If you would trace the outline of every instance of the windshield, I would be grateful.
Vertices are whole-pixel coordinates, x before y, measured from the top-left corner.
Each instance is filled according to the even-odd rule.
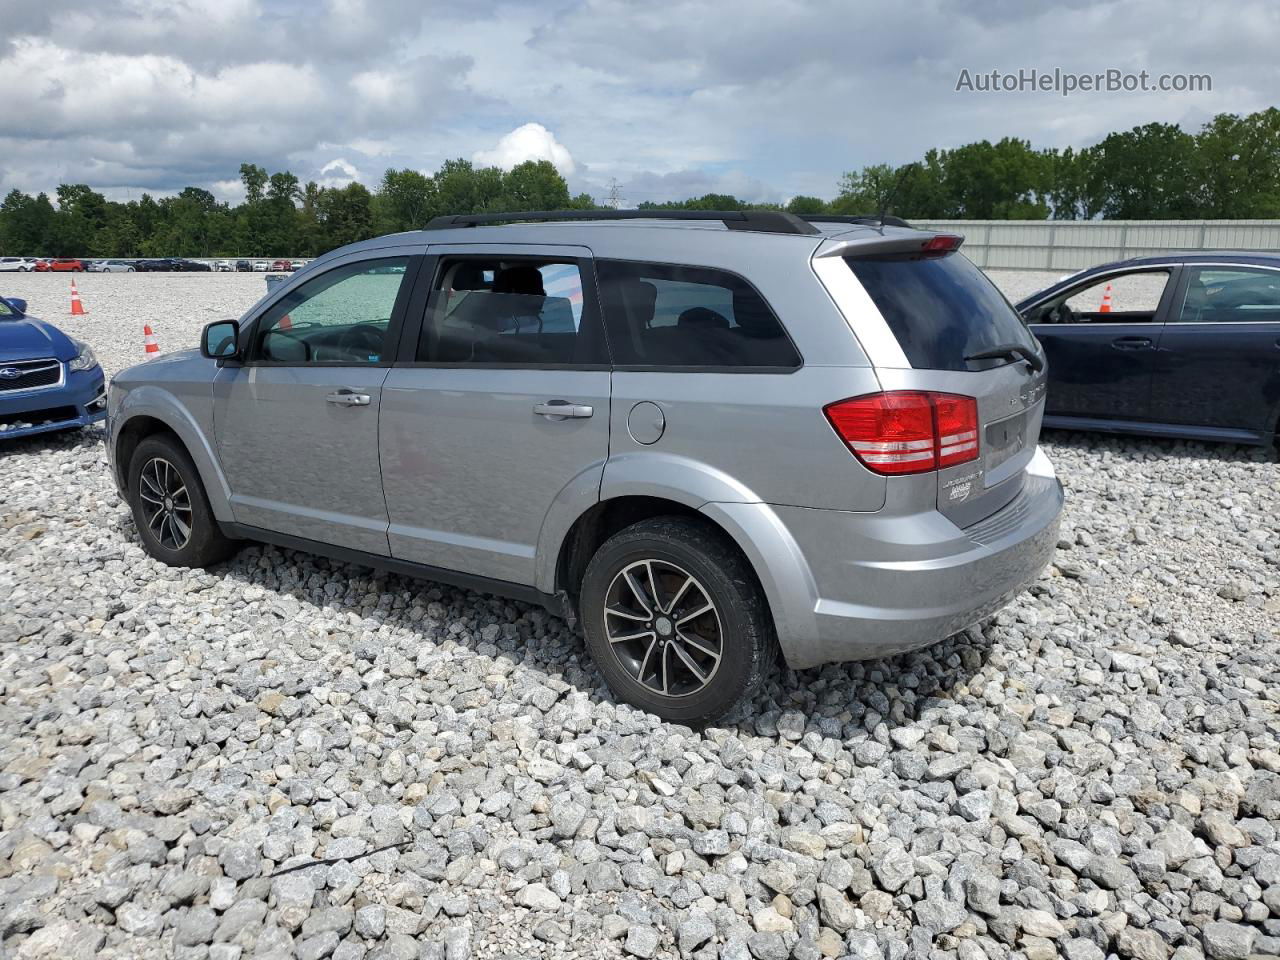
[[[2,298],[0,298],[0,318],[6,318],[15,317],[19,314]]]
[[[1005,355],[988,359],[968,359],[992,349],[1016,345],[1037,351],[1036,341],[1019,315],[995,286],[972,262],[957,253],[940,257],[896,256],[844,258],[876,305],[913,368],[964,371],[978,370],[1014,361],[1017,356]]]

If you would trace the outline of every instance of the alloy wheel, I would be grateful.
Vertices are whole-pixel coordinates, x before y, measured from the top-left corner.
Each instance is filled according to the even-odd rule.
[[[627,564],[614,578],[605,596],[604,613],[605,632],[613,654],[629,675],[650,691],[668,697],[687,697],[704,689],[717,673],[723,653],[723,634],[720,616],[706,588],[692,574],[666,560],[646,559]]]
[[[164,458],[151,458],[144,466],[140,474],[139,490],[144,518],[153,536],[161,546],[171,550],[181,550],[189,541],[192,533],[193,515],[190,496],[185,483],[176,468]]]

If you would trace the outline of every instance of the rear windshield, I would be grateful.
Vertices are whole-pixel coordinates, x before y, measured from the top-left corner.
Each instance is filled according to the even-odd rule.
[[[1036,342],[1021,318],[996,287],[972,262],[957,253],[939,257],[880,257],[846,258],[847,263],[873,300],[914,368],[963,371],[979,370],[1011,361],[1013,357],[969,362],[964,358],[1003,345],[1018,344],[1034,348]]]

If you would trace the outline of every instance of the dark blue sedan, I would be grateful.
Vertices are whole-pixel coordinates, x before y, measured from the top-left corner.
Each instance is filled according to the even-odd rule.
[[[24,300],[0,298],[0,439],[81,427],[106,417],[104,374],[88,345],[65,334],[52,325],[25,315],[26,305]]]
[[[1234,251],[1146,257],[1095,267],[1067,277],[1017,304],[1050,360],[1045,426],[1252,444],[1272,444],[1280,430],[1280,255]]]

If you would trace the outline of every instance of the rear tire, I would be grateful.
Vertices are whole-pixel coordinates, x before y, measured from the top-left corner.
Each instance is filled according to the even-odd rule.
[[[716,720],[753,695],[776,660],[776,639],[766,602],[749,564],[720,530],[709,523],[682,517],[659,517],[639,522],[615,534],[595,552],[584,575],[578,603],[589,650],[608,685],[618,698],[669,721],[701,726]]]
[[[237,550],[236,542],[224,536],[211,510],[197,470],[187,451],[172,437],[163,434],[146,437],[139,443],[133,454],[128,471],[128,499],[142,545],[148,554],[170,566],[187,567],[204,567],[225,559]]]

